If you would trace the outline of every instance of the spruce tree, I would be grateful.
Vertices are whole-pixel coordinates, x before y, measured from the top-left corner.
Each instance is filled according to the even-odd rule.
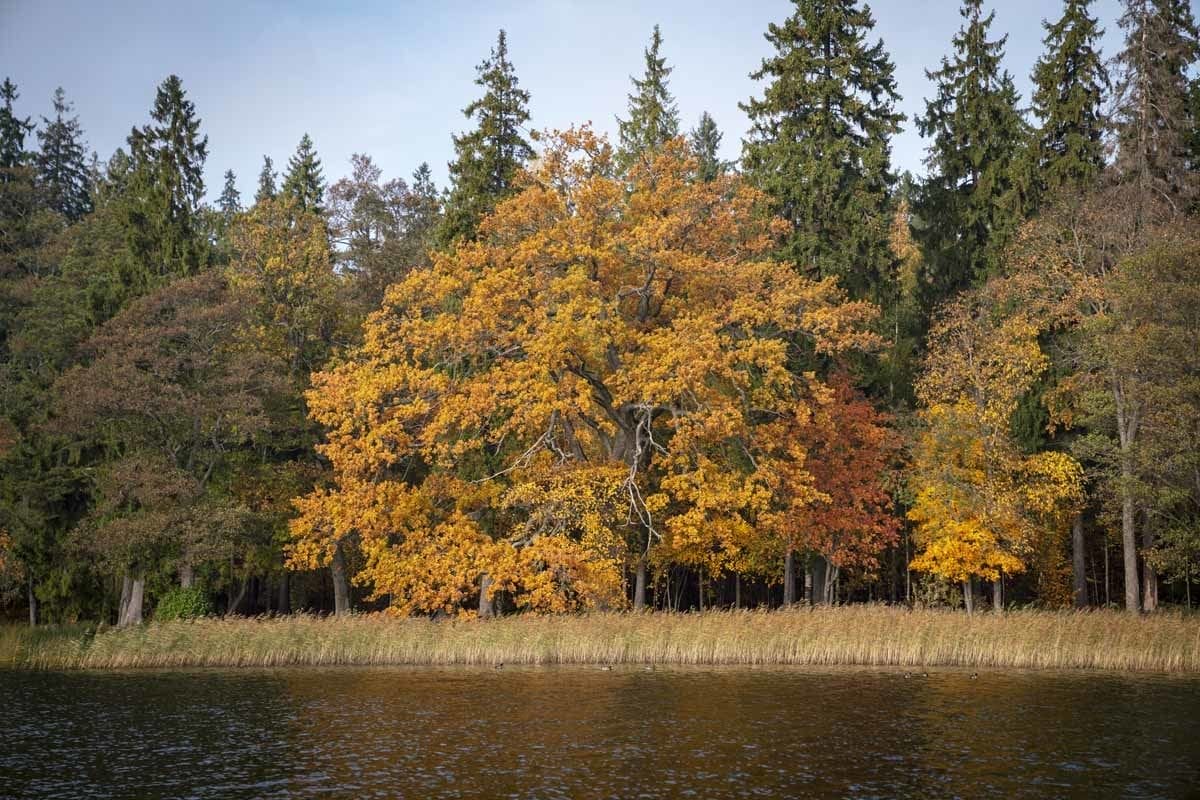
[[[28,117],[24,119],[17,117],[12,107],[19,96],[18,87],[7,78],[0,86],[0,100],[3,100],[3,106],[0,110],[0,181],[8,181],[11,177],[11,171],[26,164],[28,156],[25,146],[25,137],[35,128]]]
[[[203,169],[207,154],[207,137],[199,134],[201,122],[178,77],[172,74],[158,87],[149,125],[133,129],[127,139],[131,149],[132,169],[125,197],[130,248],[151,276],[191,274],[206,265],[208,255],[199,217],[204,193]]]
[[[795,0],[795,12],[781,24],[771,24],[765,37],[776,50],[750,77],[768,82],[761,97],[741,105],[753,127],[744,145],[743,164],[750,179],[772,199],[776,211],[793,227],[779,254],[783,259],[824,276],[837,276],[855,297],[871,295],[890,270],[888,195],[894,179],[890,164],[890,139],[898,130],[903,117],[893,109],[898,98],[893,65],[881,42],[868,43],[875,23],[868,9],[854,0]]]
[[[257,188],[255,196],[255,204],[260,203],[266,200],[273,200],[276,196],[278,191],[277,189],[276,180],[278,173],[273,170],[273,161],[270,156],[264,155],[262,168],[259,174]]]
[[[407,238],[420,242],[423,249],[427,249],[434,241],[434,235],[441,218],[441,202],[439,193],[434,183],[429,165],[424,162],[413,173],[413,181],[404,205],[404,231]]]
[[[630,76],[635,91],[628,96],[628,120],[618,118],[619,134],[618,164],[627,169],[645,154],[655,151],[667,141],[679,135],[679,117],[675,102],[668,89],[668,78],[673,70],[659,53],[663,41],[659,26],[655,25],[649,47],[644,51],[645,69],[642,79]]]
[[[1044,22],[1046,51],[1038,61],[1033,72],[1033,110],[1041,122],[1037,137],[1038,188],[1050,192],[1064,186],[1077,188],[1090,184],[1098,175],[1104,164],[1104,121],[1101,104],[1108,82],[1108,75],[1097,47],[1102,33],[1096,18],[1088,14],[1092,0],[1066,0],[1062,16],[1056,23]]]
[[[1116,114],[1118,149],[1116,163],[1122,183],[1137,190],[1131,200],[1135,223],[1140,225],[1151,204],[1163,202],[1173,210],[1181,210],[1196,193],[1195,176],[1189,169],[1189,141],[1196,122],[1189,103],[1189,71],[1200,54],[1197,28],[1187,0],[1126,0],[1126,8],[1119,22],[1126,35],[1124,48],[1117,58],[1119,73]]]
[[[73,105],[66,101],[62,87],[55,91],[53,99],[54,119],[43,118],[43,127],[38,132],[40,151],[36,158],[39,178],[48,206],[72,221],[77,221],[92,210],[93,204],[90,195],[91,176],[87,161],[82,129],[77,116],[69,116]]]
[[[932,139],[926,159],[929,175],[923,186],[917,209],[928,271],[926,306],[998,271],[1002,252],[1023,218],[1025,198],[1021,177],[1023,142],[1029,141],[1028,127],[1018,110],[1019,97],[1010,74],[1001,67],[1007,36],[992,40],[987,37],[995,13],[983,15],[982,0],[964,0],[961,13],[966,23],[953,38],[954,55],[942,59],[941,69],[925,73],[936,85],[936,96],[926,101],[926,114],[915,121],[921,134]]]
[[[296,152],[289,160],[288,169],[281,188],[281,194],[295,201],[300,210],[322,213],[325,188],[321,162],[317,155],[311,139],[306,132],[299,143]]]
[[[723,174],[728,167],[719,157],[719,147],[723,137],[710,113],[704,111],[697,126],[690,134],[690,142],[698,162],[698,176],[700,180],[708,182]]]
[[[529,120],[529,93],[521,88],[513,66],[509,59],[505,32],[501,30],[489,57],[478,66],[475,83],[485,89],[483,97],[467,106],[463,113],[469,119],[478,119],[476,130],[453,138],[457,158],[448,165],[452,185],[438,239],[441,243],[448,244],[459,238],[474,238],[479,221],[494,208],[497,202],[510,194],[515,173],[533,154],[532,148],[522,135],[521,129]]]
[[[217,207],[225,221],[229,222],[235,215],[241,211],[240,194],[236,186],[236,175],[231,169],[227,169],[224,174],[223,190],[217,202]]]

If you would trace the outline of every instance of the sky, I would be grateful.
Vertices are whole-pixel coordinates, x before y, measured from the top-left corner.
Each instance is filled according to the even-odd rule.
[[[352,153],[370,154],[386,178],[407,177],[425,160],[441,186],[454,153],[450,135],[470,128],[461,109],[478,96],[475,66],[488,55],[500,28],[507,30],[511,58],[522,86],[531,92],[531,127],[547,130],[587,122],[615,137],[615,117],[625,113],[631,73],[640,77],[653,24],[661,24],[671,84],[686,129],[707,109],[723,133],[723,158],[736,159],[749,123],[737,104],[762,91],[748,76],[773,50],[763,36],[769,22],[781,22],[793,9],[789,0],[540,0],[348,2],[228,0],[191,3],[121,0],[0,0],[0,68],[22,91],[15,109],[23,116],[49,116],[52,92],[60,85],[74,104],[90,146],[106,160],[134,127],[147,123],[156,87],[168,74],[178,73],[210,139],[205,181],[210,200],[220,193],[224,170],[234,169],[244,200],[252,196],[264,154],[282,171],[304,132],[312,136],[329,183],[349,173]],[[895,63],[901,110],[909,118],[892,146],[895,167],[921,173],[925,146],[912,123],[933,91],[924,70],[936,68],[961,24],[958,0],[879,0],[872,4],[876,30]],[[1030,70],[1042,50],[1042,18],[1060,16],[1060,0],[997,0],[993,35],[1009,34],[1005,62],[1027,104]],[[1110,57],[1120,46],[1119,0],[1096,0],[1092,8],[1106,30],[1103,51]]]

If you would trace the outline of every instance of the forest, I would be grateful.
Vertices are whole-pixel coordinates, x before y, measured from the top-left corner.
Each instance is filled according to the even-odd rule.
[[[741,106],[750,121],[736,164],[718,157],[723,133],[707,113],[689,130],[672,96],[667,28],[650,34],[613,142],[589,126],[539,130],[503,30],[481,62],[444,188],[421,163],[408,179],[386,177],[368,154],[354,155],[352,174],[332,180],[307,133],[285,163],[264,155],[254,197],[240,197],[232,170],[209,203],[203,116],[177,75],[164,78],[121,149],[100,158],[62,88],[35,119],[11,78],[0,89],[0,615],[34,625],[94,621],[125,627],[151,618],[371,611],[428,618],[875,603],[949,608],[1191,607],[1200,572],[1200,218],[1200,37],[1188,0],[1124,0],[1120,19],[1099,20],[1087,0],[1050,7],[1028,98],[1004,67],[1006,38],[981,0],[962,0],[960,29],[928,72],[935,90],[914,120],[899,115],[894,62],[862,0],[796,0],[789,18],[764,24],[771,54],[750,72],[759,90]],[[926,139],[926,175],[896,174],[890,139],[910,124]],[[1103,26],[1120,26],[1120,52],[1099,51]]]

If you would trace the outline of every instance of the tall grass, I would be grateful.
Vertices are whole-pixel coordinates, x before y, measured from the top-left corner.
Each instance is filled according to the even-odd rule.
[[[152,623],[128,629],[30,629],[13,626],[0,629],[0,665],[40,669],[96,669],[312,665],[686,664],[735,665],[866,665],[1097,669],[1200,673],[1200,617],[1169,612],[1140,617],[1114,611],[1065,612],[1017,611],[1001,615],[869,606],[770,611],[716,612],[701,614],[596,614],[581,616],[513,616],[490,620],[435,621],[360,614],[346,618],[299,616],[251,619],[238,618]]]

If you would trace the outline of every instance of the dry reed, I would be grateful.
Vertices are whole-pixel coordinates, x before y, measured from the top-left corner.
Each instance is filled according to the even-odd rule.
[[[230,618],[148,624],[128,629],[43,628],[36,630],[14,626],[0,628],[0,666],[40,669],[97,669],[314,665],[650,664],[940,666],[1200,672],[1200,616],[1166,612],[1140,617],[1114,611],[1063,612],[1024,610],[997,615],[873,606],[851,606],[769,612],[751,611],[696,614],[595,614],[579,616],[512,616],[490,620],[437,621],[364,615],[336,618],[301,615],[275,618]]]

